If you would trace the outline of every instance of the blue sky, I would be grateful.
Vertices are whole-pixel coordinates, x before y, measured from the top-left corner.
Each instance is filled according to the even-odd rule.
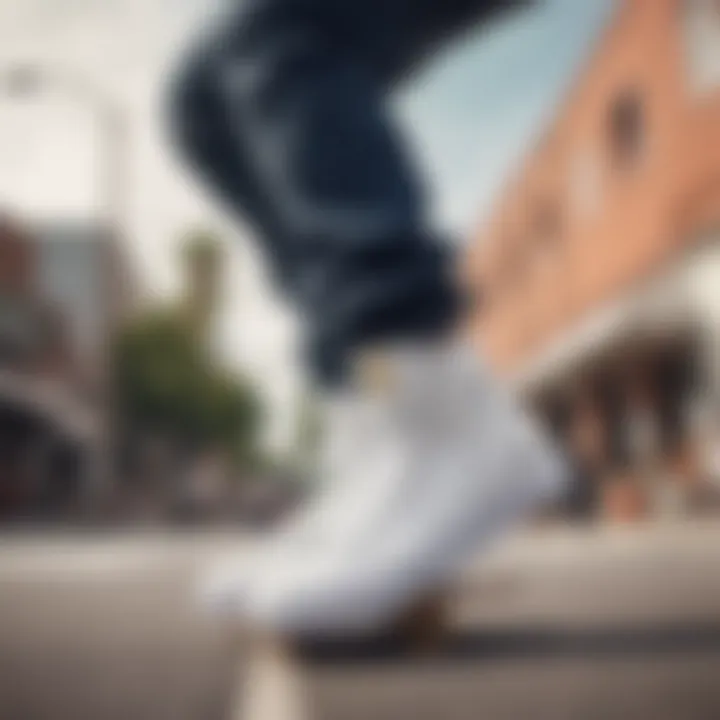
[[[176,281],[175,252],[180,231],[193,224],[217,224],[233,240],[227,291],[218,330],[218,342],[227,361],[247,368],[270,393],[280,436],[291,427],[293,399],[301,386],[294,349],[294,323],[272,293],[242,228],[228,222],[179,166],[168,151],[158,120],[158,107],[169,63],[202,23],[217,0],[0,0],[0,68],[19,59],[70,68],[89,77],[125,107],[133,137],[127,161],[131,183],[127,211],[127,242],[146,289],[161,296],[172,290]],[[540,0],[537,8],[472,36],[443,56],[396,100],[428,182],[436,219],[467,238],[537,134],[547,125],[557,104],[587,56],[611,12],[614,0]],[[96,135],[87,111],[58,94],[20,105],[0,101],[0,205],[31,216],[86,216],[98,212]]]
[[[511,171],[522,158],[533,138],[548,125],[558,104],[594,46],[594,41],[612,14],[615,0],[542,0],[536,9],[514,15],[511,19],[479,32],[439,59],[435,67],[411,87],[401,101],[402,114],[412,133],[422,157],[440,219],[466,231],[485,214]]]

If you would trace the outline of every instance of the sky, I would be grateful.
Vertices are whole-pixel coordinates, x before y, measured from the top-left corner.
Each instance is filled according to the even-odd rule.
[[[128,190],[124,208],[128,252],[144,292],[163,298],[175,291],[178,282],[177,243],[184,230],[195,225],[216,227],[232,241],[226,290],[218,325],[218,346],[227,362],[251,374],[266,392],[271,409],[270,444],[282,448],[293,435],[295,403],[304,386],[297,362],[297,331],[291,315],[271,290],[246,230],[231,222],[182,168],[168,148],[159,117],[164,80],[176,57],[222,0],[0,0],[0,70],[24,62],[85,77],[121,105],[127,118],[130,138],[125,156]],[[434,222],[461,243],[489,212],[504,183],[550,120],[612,13],[615,0],[540,0],[537,8],[470,35],[440,57],[395,98],[398,114],[414,148],[429,191]],[[97,129],[91,111],[65,92],[48,90],[43,96],[22,101],[0,96],[0,206],[28,218],[87,218],[103,212],[99,179],[103,171]]]

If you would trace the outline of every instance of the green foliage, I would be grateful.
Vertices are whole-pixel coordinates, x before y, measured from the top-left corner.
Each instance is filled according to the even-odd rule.
[[[182,245],[182,256],[185,281],[185,289],[183,301],[183,311],[199,341],[203,340],[209,332],[221,289],[224,252],[221,239],[210,230],[196,229],[185,234]]]
[[[222,253],[222,242],[219,236],[213,230],[201,228],[197,228],[186,233],[183,239],[182,248],[182,254],[186,264],[218,265],[221,261]]]
[[[308,391],[303,397],[298,407],[296,438],[296,451],[300,465],[307,471],[312,471],[317,461],[318,452],[324,430],[323,421],[319,405]]]
[[[135,436],[139,433],[158,433],[192,445],[221,447],[241,462],[254,455],[258,431],[261,420],[261,405],[257,394],[251,385],[217,368],[199,343],[184,315],[174,309],[151,311],[134,319],[124,328],[117,339],[115,350],[116,393],[121,424],[128,435]]]

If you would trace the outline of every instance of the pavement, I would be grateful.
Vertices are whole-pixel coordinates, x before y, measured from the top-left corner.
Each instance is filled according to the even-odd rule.
[[[356,720],[476,720],[625,720],[717,720],[720,716],[720,522],[595,529],[556,528],[530,531],[478,561],[461,577],[454,592],[452,630],[446,646],[433,656],[404,657],[382,644],[319,649],[300,660],[263,652],[197,611],[192,587],[199,571],[211,561],[248,553],[252,540],[232,534],[79,537],[50,535],[0,538],[0,720]]]

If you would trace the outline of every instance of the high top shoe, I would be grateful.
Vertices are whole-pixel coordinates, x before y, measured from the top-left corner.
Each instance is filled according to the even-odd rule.
[[[360,365],[359,378],[345,400],[345,422],[329,431],[343,436],[335,459],[338,476],[330,488],[285,535],[274,541],[275,550],[235,599],[235,608],[243,617],[263,627],[293,636],[326,636],[370,633],[391,624],[417,601],[449,583],[462,564],[561,492],[566,478],[564,464],[555,450],[482,364],[467,342],[401,348],[374,355]]]

